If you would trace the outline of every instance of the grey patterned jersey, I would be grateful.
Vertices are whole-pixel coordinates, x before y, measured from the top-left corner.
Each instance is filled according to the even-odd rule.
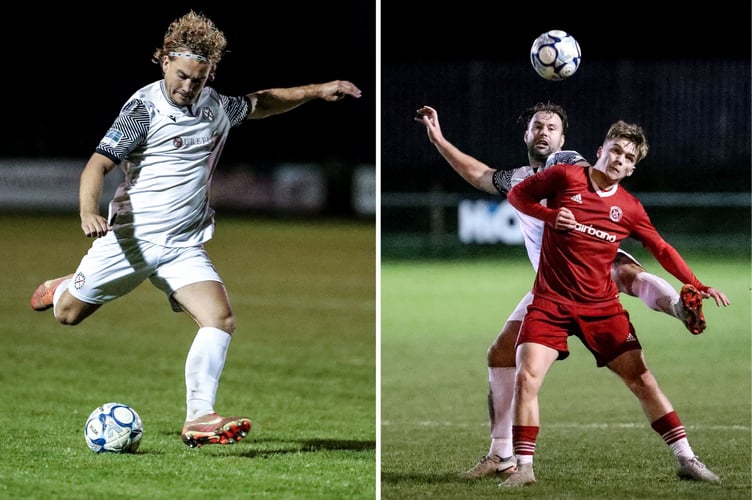
[[[496,170],[493,175],[493,185],[504,197],[514,185],[542,170],[556,164],[574,164],[587,161],[576,151],[561,151],[550,155],[544,167],[536,169],[529,166],[525,166],[509,170]],[[544,223],[540,220],[517,211],[516,211],[522,232],[527,253],[533,268],[537,271],[539,261]],[[540,202],[545,204],[545,199]]]
[[[119,163],[126,176],[109,205],[109,220],[115,230],[122,228],[136,238],[169,247],[181,247],[197,245],[211,239],[214,227],[214,212],[209,205],[211,179],[230,129],[243,122],[249,110],[249,102],[243,97],[228,97],[218,94],[213,88],[205,87],[192,106],[177,106],[167,97],[163,80],[145,86],[130,97],[95,151]]]

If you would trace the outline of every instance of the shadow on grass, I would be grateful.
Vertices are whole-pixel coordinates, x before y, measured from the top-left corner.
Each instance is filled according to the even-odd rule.
[[[261,445],[263,449],[251,449],[242,453],[241,456],[253,457],[267,457],[283,455],[292,453],[330,451],[366,451],[375,450],[376,446],[375,441],[346,440],[328,439],[294,440],[286,440],[273,439],[269,440],[255,440],[248,444],[252,445]],[[290,445],[278,447],[268,447],[264,446],[265,441],[267,443],[287,443]]]
[[[382,483],[395,485],[406,482],[420,484],[435,484],[458,483],[466,483],[473,481],[461,477],[458,473],[437,473],[433,474],[427,473],[398,473],[382,472],[381,477]]]
[[[241,450],[236,456],[243,456],[251,458],[260,457],[268,457],[305,452],[336,451],[371,451],[376,449],[376,443],[372,440],[350,440],[328,439],[289,440],[279,439],[245,439],[233,445],[206,445],[200,448],[229,448]],[[282,442],[282,446],[277,445]]]

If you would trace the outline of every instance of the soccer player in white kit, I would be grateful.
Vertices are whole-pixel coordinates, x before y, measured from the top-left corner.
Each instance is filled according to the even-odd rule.
[[[529,165],[509,170],[496,169],[461,151],[443,136],[436,109],[426,105],[417,110],[415,120],[425,126],[430,141],[458,174],[477,189],[488,193],[505,195],[512,186],[546,167],[549,157],[552,163],[586,164],[584,158],[574,151],[562,151],[569,120],[564,109],[553,103],[541,103],[525,110],[519,119],[525,124],[524,141],[527,146]],[[489,390],[488,399],[491,434],[491,444],[489,450],[474,467],[461,474],[467,478],[479,478],[511,473],[517,468],[512,443],[512,405],[515,371],[515,342],[527,308],[533,297],[530,291],[520,301],[489,348],[487,355]],[[612,266],[612,276],[620,292],[638,297],[651,309],[663,312],[682,321],[691,333],[699,334],[706,328],[701,308],[703,299],[709,297],[691,285],[684,285],[680,294],[664,279],[648,272],[628,253],[619,250]],[[539,220],[517,211],[529,260],[537,273],[544,224]]]
[[[138,90],[128,100],[90,158],[81,174],[79,195],[81,226],[85,235],[96,239],[74,273],[42,283],[31,296],[31,307],[39,312],[52,307],[56,320],[65,325],[76,325],[107,303],[128,293],[147,279],[166,294],[174,310],[186,312],[199,326],[185,363],[186,399],[186,418],[180,437],[191,448],[207,444],[231,444],[245,437],[253,426],[250,417],[223,417],[214,411],[215,396],[236,322],[228,294],[203,245],[214,236],[214,212],[209,203],[210,182],[230,130],[247,119],[257,119],[283,113],[311,100],[337,101],[347,96],[358,98],[362,93],[352,82],[340,80],[297,87],[268,89],[230,98],[205,85],[212,79],[226,48],[226,38],[209,18],[192,11],[172,22],[152,60],[162,68],[163,78]],[[107,219],[98,212],[104,176],[118,165],[126,175],[110,203]]]

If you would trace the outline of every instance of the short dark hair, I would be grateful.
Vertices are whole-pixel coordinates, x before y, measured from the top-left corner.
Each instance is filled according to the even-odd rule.
[[[562,124],[562,130],[565,134],[568,129],[568,117],[564,108],[559,105],[549,101],[545,103],[540,102],[535,105],[524,110],[520,115],[517,120],[520,123],[527,129],[530,121],[535,114],[539,112],[547,112],[555,114],[560,117]]]

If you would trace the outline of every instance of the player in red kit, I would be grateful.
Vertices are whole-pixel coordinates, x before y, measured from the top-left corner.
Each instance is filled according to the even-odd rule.
[[[647,366],[636,332],[618,298],[619,291],[611,278],[611,265],[622,240],[631,237],[641,242],[664,268],[681,282],[693,285],[707,298],[713,298],[718,306],[727,306],[729,302],[725,294],[700,282],[677,251],[662,238],[653,225],[639,200],[626,191],[619,183],[634,172],[636,164],[646,156],[649,146],[640,126],[619,121],[611,126],[602,145],[596,152],[597,160],[592,167],[554,166],[522,181],[509,191],[508,200],[517,210],[545,221],[540,262],[533,288],[534,299],[527,311],[517,341],[513,437],[518,469],[501,486],[521,486],[535,482],[533,459],[539,427],[538,392],[549,369],[556,360],[563,360],[569,355],[567,344],[569,335],[577,336],[593,355],[598,367],[606,366],[620,377],[637,398],[653,429],[660,434],[677,458],[679,478],[718,483],[719,477],[708,469],[694,454],[680,419]]]

